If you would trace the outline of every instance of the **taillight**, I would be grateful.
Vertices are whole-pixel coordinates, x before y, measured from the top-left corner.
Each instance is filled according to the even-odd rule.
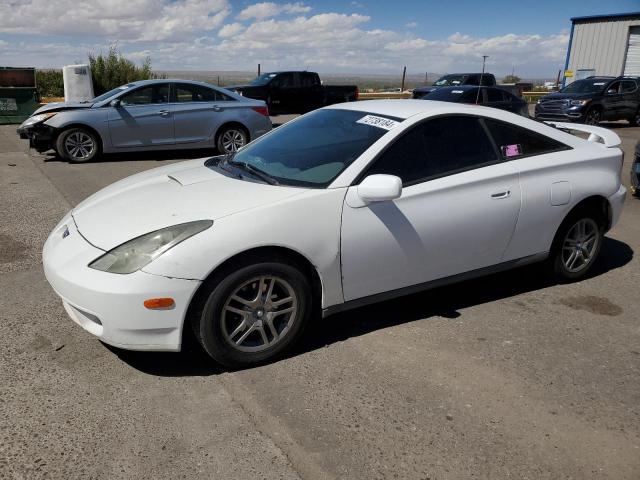
[[[254,107],[251,107],[254,111],[260,114],[268,117],[269,115],[268,107],[266,106],[258,106]]]

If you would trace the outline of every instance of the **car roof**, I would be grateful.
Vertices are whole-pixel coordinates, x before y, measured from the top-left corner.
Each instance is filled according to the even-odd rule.
[[[495,116],[496,109],[473,104],[465,104],[430,100],[414,99],[390,99],[388,100],[369,100],[332,105],[324,108],[329,109],[341,109],[346,110],[361,111],[365,113],[399,118],[404,120],[415,115],[422,114],[453,114],[457,113],[464,114],[476,114],[489,113],[489,116]]]
[[[157,84],[162,83],[175,82],[186,83],[211,87],[215,87],[215,85],[202,81],[190,80],[174,78],[168,78],[166,79],[155,79],[141,80],[128,83],[127,85],[136,86],[140,86]],[[217,88],[223,88],[222,86]]]

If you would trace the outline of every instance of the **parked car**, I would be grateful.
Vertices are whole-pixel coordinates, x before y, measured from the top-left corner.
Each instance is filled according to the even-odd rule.
[[[412,98],[416,99],[420,99],[425,95],[434,91],[442,87],[471,85],[494,86],[496,85],[496,80],[494,75],[489,73],[458,73],[456,74],[449,74],[442,77],[437,80],[430,86],[418,87],[413,90]]]
[[[422,100],[429,100],[471,104],[478,104],[494,108],[505,110],[522,116],[529,117],[528,105],[526,101],[518,97],[503,89],[495,87],[480,87],[469,85],[455,87],[442,87],[429,93],[422,97]]]
[[[323,85],[318,74],[314,72],[302,71],[282,71],[262,74],[247,85],[229,86],[228,89],[244,96],[265,101],[273,114],[304,113],[325,106],[345,102],[350,102],[358,100],[359,93],[357,85]]]
[[[74,321],[106,343],[133,350],[180,350],[184,328],[192,328],[205,350],[220,363],[234,367],[255,365],[280,355],[296,342],[316,309],[325,315],[409,293],[543,260],[562,282],[584,278],[599,255],[604,235],[619,219],[626,193],[620,179],[622,156],[618,135],[600,127],[579,125],[574,128],[592,133],[590,142],[540,122],[497,109],[460,104],[411,100],[377,100],[325,107],[286,123],[232,155],[177,163],[128,177],[89,197],[66,215],[51,233],[43,249],[44,272]]]
[[[51,103],[40,108],[17,129],[21,138],[29,139],[30,146],[41,152],[53,149],[62,157],[72,162],[88,162],[101,153],[179,149],[216,148],[222,153],[231,153],[272,128],[268,110],[264,102],[249,99],[202,82],[183,80],[145,80],[124,85],[103,94],[86,103]]]
[[[593,76],[585,79],[575,81],[558,92],[547,95],[539,99],[535,108],[535,117],[544,120],[565,120],[594,125],[604,120],[628,120],[633,126],[640,126],[640,79],[633,77],[599,77]]]
[[[635,153],[634,160],[632,164],[631,175],[631,193],[636,196],[640,196],[640,142],[637,142],[635,149]]]

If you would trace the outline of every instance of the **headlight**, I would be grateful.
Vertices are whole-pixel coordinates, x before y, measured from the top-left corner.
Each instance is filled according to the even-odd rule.
[[[148,233],[127,242],[109,251],[89,264],[90,268],[112,273],[127,274],[132,273],[142,268],[161,255],[176,245],[190,237],[207,229],[214,223],[210,220],[201,220],[172,226]]]
[[[585,105],[591,101],[588,99],[586,100],[571,100],[570,103],[571,106],[581,106]]]
[[[48,112],[46,113],[38,114],[30,117],[26,120],[23,122],[22,126],[28,126],[43,122],[56,115],[58,113],[56,112]]]

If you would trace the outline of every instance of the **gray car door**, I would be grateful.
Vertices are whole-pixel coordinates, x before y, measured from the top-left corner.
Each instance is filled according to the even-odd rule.
[[[230,103],[232,99],[212,88],[201,85],[185,83],[174,83],[173,108],[175,135],[176,143],[209,143],[212,147],[215,142],[214,136],[220,126],[228,120]]]
[[[175,143],[173,118],[169,101],[169,83],[142,86],[119,97],[120,104],[116,107],[109,107],[108,121],[112,147],[119,148],[141,148],[166,145]]]

